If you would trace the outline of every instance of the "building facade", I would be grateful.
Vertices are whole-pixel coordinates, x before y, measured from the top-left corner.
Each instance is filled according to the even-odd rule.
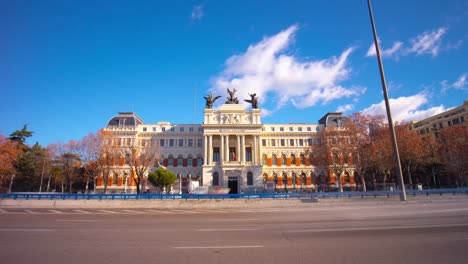
[[[104,130],[113,134],[113,144],[121,147],[138,146],[143,148],[149,146],[156,147],[159,154],[159,163],[176,174],[180,179],[174,184],[173,191],[187,193],[188,182],[196,182],[199,186],[222,187],[229,188],[231,193],[289,192],[294,191],[315,191],[336,188],[335,176],[326,168],[316,166],[306,153],[306,150],[314,139],[314,135],[326,126],[340,125],[341,113],[329,113],[322,118],[318,124],[261,124],[261,110],[257,108],[247,109],[240,103],[225,103],[218,109],[212,109],[207,100],[207,107],[204,111],[204,120],[202,124],[172,124],[168,122],[159,122],[155,124],[146,124],[135,113],[122,112],[111,118]],[[113,193],[134,193],[137,189],[129,178],[133,174],[123,160],[115,165],[107,183],[107,191]],[[352,189],[356,187],[353,170],[350,168],[345,177],[341,177],[341,185]],[[102,192],[104,185],[102,179],[96,180],[96,192]],[[144,180],[142,189],[151,188]]]

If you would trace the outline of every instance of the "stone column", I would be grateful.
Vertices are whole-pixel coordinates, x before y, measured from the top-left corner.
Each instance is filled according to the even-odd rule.
[[[246,163],[246,159],[245,146],[246,148],[245,139],[245,135],[242,135],[241,138],[242,143],[241,141],[242,151],[241,149],[242,157],[242,164],[245,164]]]
[[[241,154],[240,154],[241,152],[240,147],[241,149],[240,135],[237,135],[236,138],[237,142],[236,157],[236,161],[241,161]]]
[[[224,162],[224,147],[225,149],[224,140],[224,135],[220,135],[221,142],[220,147],[220,164],[223,164]]]
[[[213,146],[212,141],[213,143],[213,136],[211,135],[209,135],[208,140],[209,146],[207,148],[208,153],[207,156],[207,164],[210,165],[211,165],[212,161],[213,153]]]
[[[225,145],[226,143],[225,152],[225,160],[228,161],[229,161],[229,135],[226,135]]]
[[[204,138],[204,165],[209,165],[207,164],[208,156],[208,136],[205,135]]]

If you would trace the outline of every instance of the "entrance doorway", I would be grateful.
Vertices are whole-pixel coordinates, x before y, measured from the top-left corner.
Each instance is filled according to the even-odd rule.
[[[228,180],[228,188],[230,188],[229,194],[238,194],[238,177],[229,177]]]

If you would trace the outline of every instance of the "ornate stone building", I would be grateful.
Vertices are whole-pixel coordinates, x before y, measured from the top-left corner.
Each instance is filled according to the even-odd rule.
[[[146,124],[135,113],[123,112],[111,118],[104,130],[111,132],[118,146],[138,146],[143,148],[150,146],[157,148],[161,165],[174,172],[182,180],[174,183],[174,192],[187,192],[187,181],[197,182],[201,186],[217,186],[230,188],[230,193],[252,193],[282,191],[315,191],[318,187],[327,188],[335,186],[334,178],[326,168],[318,168],[304,153],[318,131],[328,125],[333,125],[330,116],[339,117],[341,113],[326,114],[318,124],[262,124],[255,93],[249,101],[253,108],[246,109],[234,96],[235,90],[229,93],[228,100],[218,109],[212,109],[213,102],[220,97],[211,96],[205,97],[207,101],[203,124],[171,124],[167,122],[160,122],[156,124]],[[128,165],[122,161],[114,166],[112,176],[108,181],[108,192],[135,192],[134,182],[128,179],[132,174]],[[353,175],[342,178],[342,185],[352,188],[356,186]],[[96,192],[103,191],[103,182],[97,180]],[[142,187],[146,188],[146,181]]]

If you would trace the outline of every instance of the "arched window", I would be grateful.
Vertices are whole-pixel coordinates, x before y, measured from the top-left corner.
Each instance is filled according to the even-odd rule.
[[[117,185],[118,183],[118,175],[119,174],[115,173],[113,175],[113,182],[112,183],[113,185]]]
[[[262,156],[262,165],[267,165],[267,156],[268,155],[264,154]]]
[[[284,154],[282,154],[281,159],[281,165],[286,165],[286,155]]]
[[[178,166],[182,166],[183,164],[183,158],[182,154],[179,154],[178,156],[178,160],[177,164],[178,162]]]
[[[272,165],[277,165],[277,158],[275,154],[273,154],[272,157]]]
[[[305,165],[305,158],[304,154],[301,154],[300,157],[300,161],[301,165]]]
[[[193,165],[193,157],[190,153],[187,157],[187,165],[190,167],[194,166]]]
[[[212,176],[213,187],[214,186],[218,186],[219,184],[219,176],[218,172],[214,172]]]
[[[248,186],[252,186],[253,184],[253,176],[252,172],[249,171],[247,174],[247,184]]]
[[[172,154],[171,153],[168,157],[168,166],[173,166],[173,164],[174,158]]]
[[[290,159],[291,157],[291,165],[296,165],[296,158],[294,154],[291,154]]]
[[[203,159],[200,153],[197,157],[197,166],[202,166],[203,164]]]

